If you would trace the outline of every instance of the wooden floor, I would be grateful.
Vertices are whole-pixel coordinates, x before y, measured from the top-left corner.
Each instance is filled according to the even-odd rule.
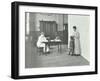
[[[81,56],[72,56],[68,55],[68,50],[66,45],[62,45],[62,51],[60,52],[58,52],[57,46],[52,46],[50,50],[50,53],[46,55],[45,54],[41,55],[40,56],[38,52],[37,54],[37,50],[35,46],[34,48],[31,44],[32,43],[27,43],[26,41],[26,43],[25,46],[26,44],[25,51],[26,49],[25,54],[26,52],[25,57],[25,67],[28,68],[35,68],[39,67],[37,68],[42,67],[53,67],[68,66],[75,66],[88,65],[89,63],[86,59]]]

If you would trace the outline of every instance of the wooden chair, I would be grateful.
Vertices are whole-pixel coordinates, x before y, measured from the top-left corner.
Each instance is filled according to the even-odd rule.
[[[43,47],[37,47],[37,53],[40,55],[44,54],[43,53]]]
[[[36,43],[38,42],[36,41],[35,40],[34,44],[36,48],[37,53],[40,55],[44,54],[43,53],[43,47],[37,47]]]

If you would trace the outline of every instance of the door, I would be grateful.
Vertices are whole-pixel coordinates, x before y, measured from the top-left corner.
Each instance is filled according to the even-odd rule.
[[[64,24],[63,37],[64,44],[68,44],[68,24]]]

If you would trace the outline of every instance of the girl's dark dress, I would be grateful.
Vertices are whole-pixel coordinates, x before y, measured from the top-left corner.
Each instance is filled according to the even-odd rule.
[[[73,56],[74,52],[74,37],[71,37],[70,44],[70,49],[69,54],[72,54]]]

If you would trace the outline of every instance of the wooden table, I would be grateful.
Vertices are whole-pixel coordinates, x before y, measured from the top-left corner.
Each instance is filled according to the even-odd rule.
[[[47,46],[49,46],[49,49],[51,45],[58,45],[58,52],[61,52],[61,47],[62,41],[50,41],[46,42],[42,42],[45,43],[47,49]],[[46,52],[46,49],[45,50]]]

